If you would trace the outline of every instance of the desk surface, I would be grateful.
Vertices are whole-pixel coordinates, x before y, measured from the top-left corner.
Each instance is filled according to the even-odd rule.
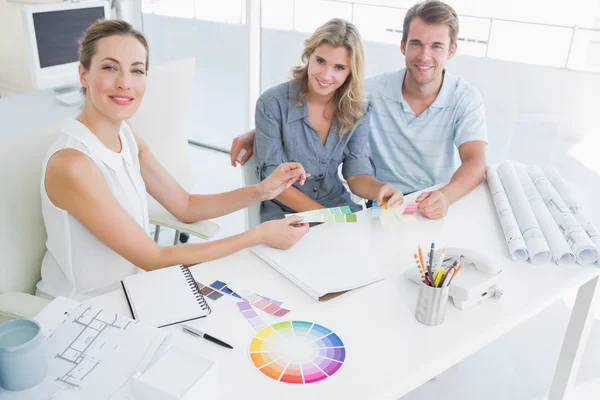
[[[369,249],[374,263],[385,271],[386,279],[323,303],[315,301],[247,250],[239,252],[226,258],[194,267],[192,271],[198,281],[208,284],[217,279],[234,282],[239,286],[282,301],[292,312],[279,320],[259,311],[265,321],[274,323],[280,320],[305,320],[322,324],[337,333],[345,343],[347,353],[344,365],[330,378],[309,385],[293,385],[273,381],[255,369],[248,356],[248,346],[255,332],[235,307],[235,300],[227,296],[210,302],[213,312],[207,319],[194,321],[194,325],[232,344],[236,348],[232,351],[181,333],[178,327],[167,328],[177,332],[173,343],[217,362],[225,398],[299,399],[304,398],[360,398],[397,399],[504,334],[565,295],[568,290],[578,287],[600,274],[600,269],[594,266],[579,266],[535,265],[511,261],[487,186],[483,183],[473,192],[453,205],[445,220],[433,221],[421,219],[419,224],[410,226],[401,225],[385,230],[378,221],[370,218],[370,210],[362,211],[363,219],[357,226],[369,239]],[[501,280],[505,293],[502,299],[490,299],[467,311],[461,311],[449,304],[444,324],[436,327],[424,326],[413,318],[418,286],[400,277],[406,267],[414,268],[412,255],[418,243],[425,245],[432,242],[450,247],[471,247],[501,260],[504,267]],[[351,248],[353,239],[344,233],[346,228],[340,224],[326,224],[312,229],[302,240],[303,246],[325,238],[334,245]],[[122,291],[117,291],[89,300],[92,304],[130,315]]]

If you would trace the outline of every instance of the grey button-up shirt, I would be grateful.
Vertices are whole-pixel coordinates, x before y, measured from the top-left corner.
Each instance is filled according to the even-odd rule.
[[[257,177],[262,180],[269,176],[279,164],[286,162],[299,162],[311,176],[302,187],[296,182],[295,187],[314,200],[327,207],[349,205],[354,213],[362,208],[352,201],[349,193],[343,185],[338,172],[339,165],[343,163],[342,172],[343,177],[374,173],[369,146],[369,113],[366,114],[353,131],[342,136],[338,133],[338,123],[335,117],[324,146],[318,134],[308,121],[308,108],[306,102],[301,106],[297,106],[297,84],[293,80],[273,87],[262,94],[257,103],[255,120],[256,130],[256,138],[254,144],[254,153],[257,158]],[[285,213],[292,213],[296,211],[276,201],[264,201],[261,206],[261,217],[263,221],[283,218]]]

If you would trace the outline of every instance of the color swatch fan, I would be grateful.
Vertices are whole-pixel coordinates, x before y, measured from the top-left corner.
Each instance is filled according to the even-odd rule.
[[[259,331],[250,344],[249,355],[254,365],[265,375],[280,382],[299,384],[314,383],[329,377],[339,370],[345,360],[346,354],[344,345],[338,335],[321,325],[304,321],[285,321],[268,326]]]

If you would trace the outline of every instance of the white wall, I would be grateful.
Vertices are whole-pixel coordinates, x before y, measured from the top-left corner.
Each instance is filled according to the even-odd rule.
[[[7,1],[9,0],[0,0],[0,96],[4,97],[18,93],[2,87],[4,85],[22,92],[33,91],[34,89],[31,83],[27,54],[25,50],[25,42],[22,24],[21,9],[23,4]]]

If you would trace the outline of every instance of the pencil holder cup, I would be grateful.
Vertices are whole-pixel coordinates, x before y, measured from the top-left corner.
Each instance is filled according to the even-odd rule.
[[[449,290],[449,286],[438,288],[426,285],[424,282],[419,285],[419,290],[415,314],[416,319],[423,324],[432,326],[439,325],[444,321],[448,299]]]
[[[43,343],[43,335],[39,324],[33,320],[23,319],[16,319],[0,324],[0,386],[7,390],[14,391],[24,390],[32,387],[40,383],[45,377],[47,373],[47,363]]]

